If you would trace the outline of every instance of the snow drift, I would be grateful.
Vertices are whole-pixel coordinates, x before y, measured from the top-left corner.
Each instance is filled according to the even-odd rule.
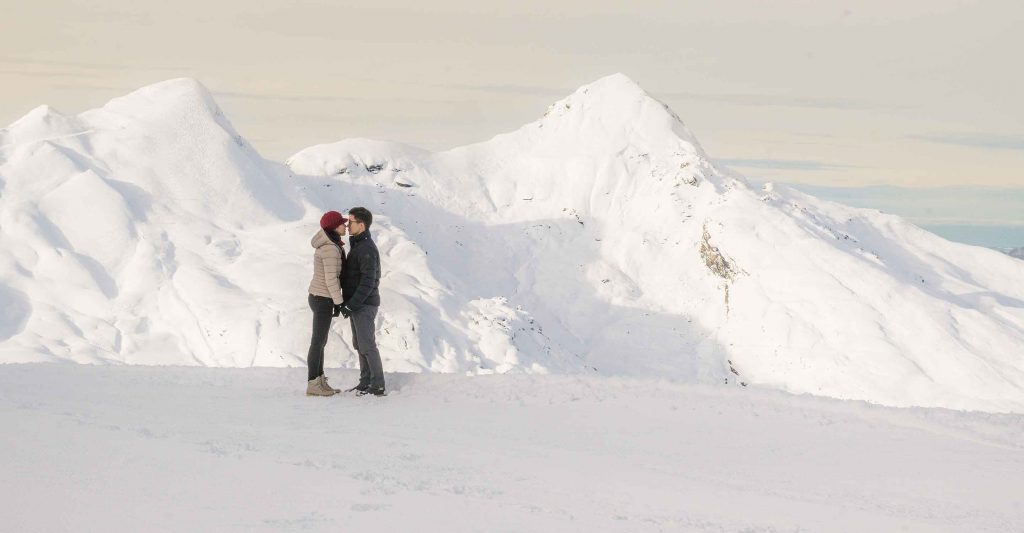
[[[677,116],[622,74],[591,83],[551,106],[541,119],[485,142],[436,153],[388,142],[354,139],[304,149],[282,165],[264,160],[236,133],[201,84],[178,79],[148,87],[76,117],[64,117],[43,106],[0,133],[0,361],[60,361],[228,366],[303,365],[310,319],[304,292],[310,273],[308,241],[323,210],[364,205],[376,214],[373,230],[384,260],[379,338],[387,371],[589,373],[729,384],[742,383],[899,406],[913,405],[1024,412],[1024,263],[999,252],[945,241],[892,215],[830,203],[780,186],[754,190],[742,178],[718,170]],[[351,367],[356,361],[336,324],[327,361]]]

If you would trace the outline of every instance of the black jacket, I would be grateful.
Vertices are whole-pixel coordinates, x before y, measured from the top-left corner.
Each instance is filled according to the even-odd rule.
[[[341,288],[344,302],[350,309],[355,310],[364,305],[380,306],[380,299],[378,289],[381,272],[380,255],[368,229],[359,235],[350,237],[350,247],[341,278]]]

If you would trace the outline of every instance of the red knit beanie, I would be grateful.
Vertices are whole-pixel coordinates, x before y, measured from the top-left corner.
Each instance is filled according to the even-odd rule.
[[[320,221],[320,225],[322,229],[330,231],[335,229],[346,222],[346,220],[338,211],[327,211],[322,217]]]

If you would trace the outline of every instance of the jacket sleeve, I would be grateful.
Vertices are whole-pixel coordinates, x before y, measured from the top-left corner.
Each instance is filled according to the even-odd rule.
[[[380,267],[378,256],[369,250],[365,250],[358,259],[359,277],[357,286],[353,294],[345,303],[350,309],[355,310],[362,306],[365,301],[372,291],[379,277],[378,275]]]
[[[325,279],[325,283],[333,301],[336,305],[340,305],[343,301],[339,278],[341,272],[342,262],[340,254],[330,253],[323,253],[321,257]]]

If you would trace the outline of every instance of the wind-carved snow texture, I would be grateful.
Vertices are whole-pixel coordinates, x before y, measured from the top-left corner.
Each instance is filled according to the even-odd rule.
[[[718,169],[674,113],[622,74],[597,80],[552,105],[541,119],[481,143],[436,153],[383,140],[351,139],[304,149],[281,164],[263,160],[234,129],[204,87],[191,79],[172,80],[145,88],[75,117],[42,106],[0,132],[0,360],[236,366],[304,366],[311,319],[305,292],[312,273],[310,239],[324,210],[365,206],[375,214],[372,231],[382,254],[382,305],[376,328],[387,372],[595,374],[717,384],[742,381],[751,385],[901,406],[913,405],[1024,412],[1024,262],[997,251],[948,242],[892,215],[826,202],[784,187],[751,188],[743,178]],[[355,368],[347,322],[333,325],[326,364]]]

